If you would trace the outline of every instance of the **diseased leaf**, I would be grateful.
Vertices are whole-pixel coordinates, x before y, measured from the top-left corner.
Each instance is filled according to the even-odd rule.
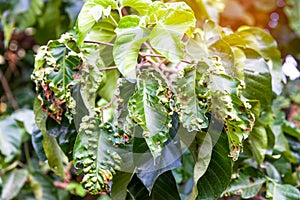
[[[169,114],[171,111],[169,103],[166,96],[168,96],[166,86],[162,84],[162,82],[151,75],[146,76],[142,76],[138,77],[138,83],[136,92],[132,95],[128,103],[128,107],[129,115],[143,130],[143,135],[150,150],[155,160],[159,156],[160,156],[165,143],[168,139],[169,135],[169,131],[171,124],[171,114]]]
[[[59,123],[61,122],[63,114],[71,120],[71,114],[74,114],[75,103],[71,95],[71,89],[75,83],[75,79],[82,64],[82,60],[80,52],[71,34],[64,34],[59,40],[49,41],[47,46],[43,46],[36,56],[35,63],[35,67],[32,78],[36,84],[36,88],[39,98],[42,102],[42,107],[45,112],[47,112],[50,117]]]
[[[5,200],[8,199],[12,199],[17,196],[20,190],[23,186],[26,180],[28,175],[28,171],[25,169],[15,169],[6,174],[2,177],[2,184],[1,199]]]
[[[119,23],[117,29],[115,30],[117,34],[117,38],[114,45],[113,53],[115,62],[119,70],[123,76],[132,82],[136,80],[136,68],[139,51],[143,42],[147,40],[149,36],[149,30],[145,28],[139,26],[140,18],[137,16],[131,15],[133,16],[127,16],[122,18]]]
[[[40,108],[41,103],[39,99],[37,97],[34,103],[34,108],[35,120],[37,124],[38,127],[42,133],[43,137],[43,148],[45,152],[50,168],[58,175],[62,178],[64,179],[65,175],[62,161],[61,150],[55,138],[55,137],[48,135],[47,132],[46,126],[47,114],[43,112],[41,106]]]
[[[209,107],[209,103],[208,99],[209,95],[208,91],[205,87],[204,78],[196,69],[193,65],[192,67],[186,68],[178,78],[175,84],[175,88],[177,97],[178,108],[180,113],[179,117],[184,127],[186,127],[189,132],[194,131],[199,131],[203,129],[208,127],[208,120],[205,115]]]
[[[80,125],[79,132],[74,147],[74,153],[73,157],[76,168],[83,169],[78,172],[83,172],[84,176],[82,182],[83,187],[88,190],[92,194],[96,194],[101,191],[107,191],[108,187],[107,183],[112,180],[116,170],[120,170],[121,160],[122,162],[120,155],[116,152],[116,148],[113,146],[112,139],[115,135],[112,126],[109,124],[100,124],[100,120],[95,117],[91,116],[84,116]]]
[[[259,171],[254,168],[250,167],[248,167],[243,169],[237,174],[239,174],[238,178],[235,179],[231,182],[229,187],[227,188],[225,192],[232,193],[234,194],[241,193],[241,197],[246,199],[254,197],[259,192],[266,180],[263,174]]]

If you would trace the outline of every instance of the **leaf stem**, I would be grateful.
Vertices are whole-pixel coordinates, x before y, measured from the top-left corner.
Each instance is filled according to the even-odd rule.
[[[32,163],[30,159],[30,155],[29,150],[28,142],[26,142],[24,143],[25,155],[28,165],[29,169],[29,171],[33,172],[34,170]]]
[[[19,108],[18,104],[14,98],[11,91],[8,83],[4,75],[0,69],[0,80],[2,84],[4,90],[7,98],[11,104],[14,110],[18,110]]]
[[[85,40],[84,43],[88,43],[102,45],[109,46],[113,47],[114,45],[115,44],[105,42],[101,42],[88,40]]]
[[[109,103],[108,103],[100,108],[101,113],[102,117],[101,115],[102,119],[102,124],[104,121],[104,110],[110,107],[116,99],[116,96],[114,96]]]
[[[111,66],[113,67],[108,67],[99,69],[100,71],[104,71],[117,69],[117,66]]]

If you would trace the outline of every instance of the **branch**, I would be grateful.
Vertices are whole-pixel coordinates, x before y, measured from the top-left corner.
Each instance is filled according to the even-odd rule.
[[[0,80],[2,84],[4,90],[7,98],[10,103],[14,109],[14,110],[18,110],[19,108],[19,107],[16,101],[13,96],[8,83],[1,70],[0,71]]]
[[[84,43],[88,43],[102,45],[113,47],[114,45],[115,44],[105,42],[101,42],[95,41],[85,40]]]
[[[104,110],[110,107],[116,99],[116,96],[114,96],[109,103],[105,105],[100,108],[101,113],[102,117],[101,115],[102,119],[102,124],[104,121]]]
[[[108,67],[99,69],[100,71],[104,71],[117,69],[117,66],[111,66],[113,67]]]

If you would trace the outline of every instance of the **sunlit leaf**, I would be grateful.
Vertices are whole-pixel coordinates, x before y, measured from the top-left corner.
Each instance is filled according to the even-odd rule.
[[[121,0],[120,3],[120,5],[124,7],[126,6],[131,7],[137,11],[142,15],[145,15],[147,12],[149,8],[149,5],[153,2],[150,0]]]

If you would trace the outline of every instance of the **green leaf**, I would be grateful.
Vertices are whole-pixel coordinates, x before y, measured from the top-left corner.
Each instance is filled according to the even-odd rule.
[[[114,132],[111,125],[107,124],[100,124],[100,120],[98,118],[91,116],[85,116],[82,120],[76,140],[74,147],[74,155],[73,153],[74,164],[78,169],[83,169],[78,172],[83,172],[84,176],[82,182],[83,187],[88,190],[92,194],[96,194],[100,191],[107,191],[108,187],[107,183],[112,180],[116,170],[120,170],[121,158],[113,144],[112,139],[115,134],[120,134]]]
[[[256,169],[251,167],[249,167],[242,169],[238,174],[238,178],[234,179],[226,190],[225,192],[236,194],[241,193],[242,198],[248,199],[254,197],[261,189],[266,180],[264,176],[261,172]]]
[[[21,135],[21,130],[11,116],[6,118],[0,120],[0,150],[1,156],[5,156],[5,161],[8,162],[15,156],[20,153],[21,139],[22,133]]]
[[[35,23],[38,18],[42,13],[42,10],[44,6],[44,4],[43,0],[32,0],[31,2],[30,0],[30,5],[29,9],[25,12],[15,16],[17,24],[17,28],[18,27],[22,30],[24,30],[26,28],[34,26]]]
[[[167,171],[177,168],[181,165],[181,154],[182,156],[180,141],[177,132],[179,124],[178,116],[175,113],[172,117],[172,126],[170,130],[170,137],[163,148],[160,156],[154,159],[150,152],[147,144],[145,140],[142,136],[143,132],[139,126],[134,134],[133,149],[133,159],[135,167],[138,169],[136,173],[138,177],[143,183],[150,193],[153,188],[153,186],[156,180],[159,176]]]
[[[268,138],[267,133],[265,127],[260,124],[261,123],[256,123],[250,135],[249,136],[248,141],[253,154],[254,158],[258,164],[261,164],[264,160],[266,152],[268,148]]]
[[[116,36],[115,29],[118,27],[116,26],[118,25],[114,24],[120,20],[120,16],[117,14],[112,12],[111,14],[111,18],[104,18],[97,22],[87,34],[85,40],[89,40],[99,42],[111,42]]]
[[[39,128],[36,125],[33,130],[32,137],[32,144],[35,151],[38,157],[41,161],[45,162],[47,159],[44,149],[43,144],[43,135]]]
[[[66,188],[66,190],[70,192],[72,194],[74,194],[81,197],[85,197],[86,195],[86,191],[82,186],[80,183],[76,182],[70,182]]]
[[[30,175],[30,184],[34,194],[36,200],[45,200],[43,199],[52,200],[57,200],[58,198],[58,192],[56,188],[53,184],[53,182],[50,177],[47,176],[39,172],[35,172],[31,174]]]
[[[269,34],[263,30],[258,28],[251,27],[247,27],[243,26],[238,29],[237,34],[243,39],[247,46],[247,47],[252,49],[256,51],[266,60],[267,60],[268,67],[272,76],[272,89],[278,96],[281,92],[282,88],[283,87],[281,83],[282,77],[282,73],[281,66],[282,68],[281,58],[281,54],[279,50],[278,49],[277,44],[274,38]]]
[[[244,51],[247,59],[246,60],[244,72],[245,74],[245,79],[246,87],[247,89],[243,91],[243,94],[246,98],[254,100],[259,100],[261,105],[262,109],[267,109],[271,104],[273,97],[272,89],[270,72],[268,67],[266,63],[263,58],[262,58],[254,51],[250,49],[248,49]]]
[[[74,112],[75,104],[74,100],[71,95],[71,90],[75,83],[75,78],[77,75],[82,63],[81,55],[79,49],[76,45],[76,43],[72,37],[72,35],[67,33],[61,36],[60,40],[49,41],[47,46],[43,46],[37,55],[35,61],[35,68],[32,77],[36,84],[37,90],[39,94],[38,96],[42,101],[42,106],[45,112],[48,112],[48,115],[59,123],[62,119],[63,114],[70,119],[73,117],[69,116]]]
[[[221,136],[217,140],[216,144],[213,148],[211,160],[207,170],[203,176],[199,180],[197,184],[198,194],[197,199],[217,199],[230,183],[232,170],[231,166],[232,162],[230,158],[228,157],[229,153],[229,145],[227,136],[223,131],[221,134],[216,130],[211,130],[210,133],[212,138],[215,138],[216,134]]]
[[[285,120],[283,124],[282,125],[282,129],[283,131],[291,136],[295,137],[296,138],[300,138],[300,129],[296,127],[297,126],[293,123]]]
[[[197,185],[199,179],[203,176],[207,169],[209,165],[211,158],[213,145],[212,147],[212,141],[211,137],[209,133],[203,132],[198,132],[193,142],[189,148],[190,151],[193,156],[194,161],[195,163],[193,171],[194,171],[194,175],[193,179],[195,184],[193,190],[193,194],[192,192],[191,197],[195,198],[198,194]]]
[[[62,156],[61,154],[62,152],[56,140],[56,138],[47,134],[46,123],[47,118],[47,114],[42,111],[41,104],[41,102],[37,97],[34,103],[34,108],[35,120],[37,124],[37,125],[41,131],[43,136],[43,148],[45,152],[48,162],[49,165],[51,169],[52,170],[63,179],[65,178],[64,168],[63,167]]]
[[[163,14],[151,32],[150,37],[150,43],[153,48],[171,61],[176,62],[180,61],[183,57],[184,52],[183,50],[184,46],[181,40],[185,33],[188,33],[190,29],[195,26],[195,19],[194,15],[192,11],[186,4],[182,2],[168,4],[167,10]]]
[[[151,199],[155,200],[159,199],[160,200],[179,200],[181,199],[179,195],[175,180],[171,171],[167,171],[158,177],[158,178],[155,182],[154,186],[151,192]]]
[[[81,44],[85,38],[87,34],[96,23],[104,14],[103,12],[107,9],[109,10],[109,6],[112,9],[117,9],[117,5],[115,1],[111,0],[89,0],[87,1],[86,1],[81,10],[77,19],[77,28],[79,33],[78,34],[78,44]]]
[[[103,98],[107,100],[108,102],[112,100],[114,96],[115,93],[114,93],[117,87],[117,80],[119,79],[120,75],[119,71],[117,70],[110,70],[108,71],[107,71],[103,74],[106,76],[106,80],[102,87],[99,88],[98,94]]]
[[[179,117],[181,122],[182,122],[184,127],[186,127],[189,132],[194,131],[199,131],[203,129],[208,127],[208,120],[205,115],[208,109],[209,105],[206,98],[208,96],[208,92],[204,86],[203,81],[203,76],[197,71],[195,67],[191,67],[185,69],[179,77],[175,84],[175,88],[177,97],[178,108],[180,113]]]
[[[282,185],[277,183],[273,181],[268,181],[267,184],[267,191],[266,196],[267,198],[271,198],[274,200],[298,200],[300,196],[300,192],[297,188],[292,186],[293,185],[284,184]]]
[[[112,199],[125,200],[126,198],[127,192],[127,188],[133,176],[133,174],[125,172],[119,172],[114,176],[113,181],[112,187],[111,194]]]
[[[12,118],[17,121],[17,122],[22,124],[22,127],[24,127],[27,133],[32,134],[33,127],[35,123],[34,120],[34,112],[31,110],[23,108],[16,111],[11,115]]]
[[[28,171],[25,169],[14,169],[14,170],[2,176],[2,186],[1,199],[5,200],[12,199],[17,196],[19,192],[23,186],[26,180],[28,175]]]
[[[127,6],[132,8],[139,12],[141,15],[145,15],[147,13],[151,3],[153,2],[150,0],[122,0],[120,1],[120,5],[121,7],[125,7]]]
[[[115,30],[117,34],[117,38],[115,42],[113,52],[114,60],[119,70],[124,77],[133,82],[136,78],[136,67],[139,51],[143,42],[147,40],[149,36],[149,30],[145,28],[139,26],[140,18],[137,16],[131,15],[133,16],[125,16],[119,21],[118,28]]]
[[[284,7],[284,12],[288,18],[289,25],[293,30],[294,31],[299,35],[300,35],[300,25],[299,27],[300,21],[299,22],[300,16],[300,2],[296,0],[287,0],[286,3],[286,5]]]
[[[155,79],[154,75],[150,73],[150,75],[138,77],[138,86],[137,90],[130,99],[128,103],[128,107],[129,115],[144,131],[143,135],[155,160],[161,153],[165,143],[168,139],[169,132],[169,128],[171,124],[171,116],[169,113],[172,111],[164,104],[168,105],[170,102],[165,102],[167,99],[167,90],[160,80]]]

